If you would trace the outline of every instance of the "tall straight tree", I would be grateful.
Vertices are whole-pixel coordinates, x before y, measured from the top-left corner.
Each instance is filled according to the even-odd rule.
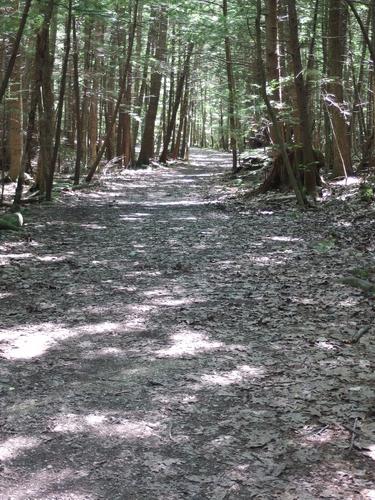
[[[61,78],[59,96],[57,108],[54,147],[46,185],[46,200],[50,201],[52,196],[52,192],[54,176],[60,146],[61,136],[61,128],[63,113],[64,100],[66,87],[67,73],[71,43],[72,6],[72,0],[68,0],[68,10],[66,22],[66,36]]]
[[[137,24],[138,20],[138,10],[139,0],[135,0],[134,6],[133,17],[129,37],[129,44],[125,63],[120,84],[117,100],[114,108],[113,113],[108,125],[106,135],[95,160],[92,164],[86,177],[86,182],[90,182],[92,179],[107,148],[110,140],[113,128],[115,124],[116,120],[127,85],[127,77],[130,67]]]
[[[230,145],[232,152],[232,169],[233,173],[236,173],[238,169],[237,146],[237,127],[236,104],[236,92],[235,81],[233,71],[233,64],[230,39],[229,35],[227,18],[228,16],[228,5],[227,0],[223,0],[222,8],[224,20],[225,38],[224,36],[225,53],[227,77],[228,93],[228,107],[230,131]]]
[[[40,7],[43,18],[42,24],[37,34],[37,48],[36,67],[38,84],[40,84],[38,96],[40,153],[38,170],[37,183],[40,193],[45,194],[48,180],[49,172],[53,156],[54,132],[54,108],[53,106],[54,100],[52,76],[53,70],[53,57],[50,46],[50,28],[55,4],[54,0],[49,0],[46,6]]]
[[[186,54],[183,66],[182,71],[178,80],[176,91],[175,99],[169,122],[167,126],[166,134],[164,138],[163,147],[160,157],[160,163],[166,163],[168,155],[169,146],[172,138],[172,134],[175,128],[178,110],[182,99],[185,82],[189,70],[190,62],[194,47],[194,43],[190,42],[188,45]]]
[[[314,195],[316,190],[316,169],[314,163],[314,157],[312,141],[312,129],[309,114],[309,102],[307,88],[303,74],[303,69],[300,50],[299,32],[298,19],[295,0],[287,0],[289,21],[290,39],[290,48],[293,64],[297,104],[302,141],[302,146],[304,165],[303,164],[304,174],[304,183],[306,191],[310,194]]]
[[[278,5],[278,0],[266,0],[266,72],[267,80],[272,89],[272,101],[279,102],[279,75],[277,46],[278,30],[278,21],[277,17]],[[270,135],[273,142],[276,142],[275,134],[272,125],[270,128]]]
[[[328,48],[327,71],[328,82],[327,87],[327,93],[325,99],[330,117],[332,129],[333,165],[333,171],[335,176],[344,176],[353,174],[351,155],[351,139],[345,114],[347,110],[347,106],[344,100],[344,89],[343,85],[344,69],[344,60],[345,56],[348,13],[347,5],[341,0],[329,0],[328,25]]]
[[[151,78],[150,89],[150,94],[148,106],[146,114],[142,139],[140,153],[138,159],[138,165],[145,165],[149,164],[150,160],[154,155],[155,131],[155,126],[162,81],[162,74],[166,56],[167,28],[167,12],[165,6],[159,6],[155,18],[159,20],[155,24],[155,31],[153,35],[156,41],[156,48],[154,58],[154,66]]]

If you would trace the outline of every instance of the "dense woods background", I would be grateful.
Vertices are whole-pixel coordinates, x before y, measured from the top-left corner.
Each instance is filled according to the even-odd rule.
[[[337,177],[374,168],[375,8],[372,1],[331,0],[299,1],[293,0],[235,1],[151,2],[142,0],[116,1],[90,1],[19,0],[1,3],[0,74],[1,79],[0,140],[0,163],[3,180],[18,181],[15,206],[20,202],[25,173],[32,176],[37,192],[47,200],[51,200],[55,171],[70,173],[77,185],[83,176],[90,182],[102,161],[116,162],[126,167],[141,167],[156,159],[165,162],[169,159],[187,158],[190,145],[233,151],[233,172],[239,168],[239,155],[248,148],[272,145],[273,168],[260,190],[288,185],[293,187],[301,206],[307,203],[306,195],[315,195],[321,172]]]

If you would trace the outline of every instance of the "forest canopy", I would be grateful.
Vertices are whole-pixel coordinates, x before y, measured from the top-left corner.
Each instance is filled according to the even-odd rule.
[[[372,171],[374,167],[374,120],[375,10],[373,2],[345,0],[258,0],[254,2],[207,0],[156,2],[142,0],[116,1],[27,0],[0,3],[1,17],[0,65],[1,133],[0,164],[4,180],[18,182],[15,205],[19,205],[25,179],[30,177],[40,197],[50,201],[56,172],[69,172],[75,184],[91,180],[102,163],[115,162],[126,168],[144,167],[155,161],[166,162],[171,159],[187,158],[190,145],[233,152],[233,173],[238,170],[241,153],[255,147],[269,147],[274,167],[260,190],[293,187],[300,205],[306,205],[306,195],[314,197],[323,173],[335,177],[352,175],[356,171]]]

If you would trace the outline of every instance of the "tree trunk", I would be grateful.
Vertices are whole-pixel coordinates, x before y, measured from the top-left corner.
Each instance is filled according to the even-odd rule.
[[[53,92],[52,71],[53,73],[53,58],[50,51],[49,36],[49,32],[54,6],[54,0],[49,0],[47,7],[43,7],[44,17],[42,25],[37,35],[37,70],[40,75],[40,89],[38,106],[39,110],[39,132],[40,150],[39,165],[37,179],[37,184],[41,195],[45,193],[47,184],[49,171],[53,155],[54,123]]]
[[[353,172],[351,161],[351,147],[350,132],[345,118],[346,106],[344,102],[343,75],[343,71],[346,39],[347,17],[347,7],[343,5],[342,0],[329,0],[328,27],[328,46],[327,75],[329,80],[327,86],[327,93],[325,99],[329,114],[332,128],[333,139],[332,143],[333,153],[333,171],[335,176],[342,176],[351,175]]]
[[[262,56],[261,41],[261,0],[257,0],[256,33],[256,41],[257,59],[259,75],[259,81],[261,93],[272,122],[276,136],[277,142],[280,148],[281,156],[289,178],[289,181],[294,191],[298,203],[301,208],[305,208],[307,205],[307,201],[303,193],[300,188],[292,167],[289,157],[287,148],[282,136],[282,134],[278,122],[277,116],[271,103],[267,93],[267,86],[266,75]]]
[[[72,12],[72,0],[69,0],[68,5],[68,11],[66,23],[66,31],[65,50],[63,60],[61,78],[59,96],[57,111],[55,135],[55,139],[53,153],[49,170],[46,188],[46,200],[50,202],[52,195],[53,181],[60,144],[61,134],[61,127],[63,110],[66,85],[67,73],[71,43],[71,34]]]
[[[316,170],[314,164],[315,161],[314,156],[312,142],[312,130],[310,122],[308,104],[309,100],[303,74],[303,69],[301,60],[298,23],[295,0],[288,0],[289,27],[290,29],[290,50],[293,62],[294,76],[300,127],[302,140],[304,179],[304,184],[306,192],[314,196],[316,189]]]
[[[233,64],[232,59],[230,38],[228,32],[227,22],[228,10],[227,0],[223,0],[222,9],[223,10],[225,34],[224,42],[225,46],[226,65],[228,92],[228,108],[230,131],[230,147],[232,151],[232,172],[235,173],[238,171],[237,160],[237,128],[236,105],[236,91],[233,70]]]
[[[92,164],[86,177],[86,181],[90,182],[95,173],[98,166],[108,145],[108,142],[118,114],[127,83],[127,76],[129,72],[136,29],[138,17],[138,4],[139,0],[135,0],[133,19],[129,40],[129,45],[122,79],[121,79],[119,92],[115,107],[108,128],[106,136],[96,158],[95,162]]]
[[[154,58],[155,64],[151,78],[149,102],[145,120],[140,152],[137,165],[145,165],[149,164],[150,160],[154,155],[155,131],[155,125],[162,83],[162,72],[166,54],[167,30],[167,16],[165,6],[160,6],[158,14],[159,21],[154,35],[158,34]]]
[[[73,55],[74,87],[74,91],[76,126],[76,156],[75,161],[74,180],[74,184],[78,186],[80,179],[80,172],[82,156],[82,134],[81,111],[80,100],[79,77],[79,69],[78,65],[79,59],[79,52],[76,28],[77,27],[76,18],[74,17],[72,22],[73,32]]]
[[[0,88],[0,103],[1,103],[7,88],[9,80],[12,74],[13,69],[16,62],[17,57],[21,40],[23,35],[24,30],[27,20],[32,1],[33,0],[26,0],[23,12],[15,39],[10,58],[8,62]]]
[[[10,165],[9,167],[8,176],[13,182],[17,179],[20,173],[23,147],[23,133],[22,124],[23,120],[22,101],[21,57],[22,56],[17,55],[13,68],[13,73],[10,85],[10,92],[7,107],[9,112],[8,144]],[[16,46],[16,40],[13,40],[13,46]],[[18,9],[18,4],[16,7],[16,12]]]
[[[194,46],[194,43],[190,42],[188,46],[186,55],[182,71],[180,76],[178,82],[176,90],[175,100],[169,123],[168,124],[165,138],[164,139],[163,149],[160,156],[160,163],[166,163],[168,155],[168,150],[172,135],[173,131],[175,127],[178,109],[181,101],[185,80],[189,69],[190,61]]]
[[[278,60],[277,45],[278,31],[277,8],[278,0],[266,0],[266,75],[268,84],[272,87],[272,99],[275,103],[279,101],[279,73]],[[277,142],[272,124],[270,127],[270,135],[272,143]]]

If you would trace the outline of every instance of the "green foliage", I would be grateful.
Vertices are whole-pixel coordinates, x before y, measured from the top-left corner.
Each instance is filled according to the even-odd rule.
[[[375,188],[375,184],[368,181],[369,182],[363,182],[360,187],[360,196],[362,201],[367,203],[372,201],[374,200]]]

